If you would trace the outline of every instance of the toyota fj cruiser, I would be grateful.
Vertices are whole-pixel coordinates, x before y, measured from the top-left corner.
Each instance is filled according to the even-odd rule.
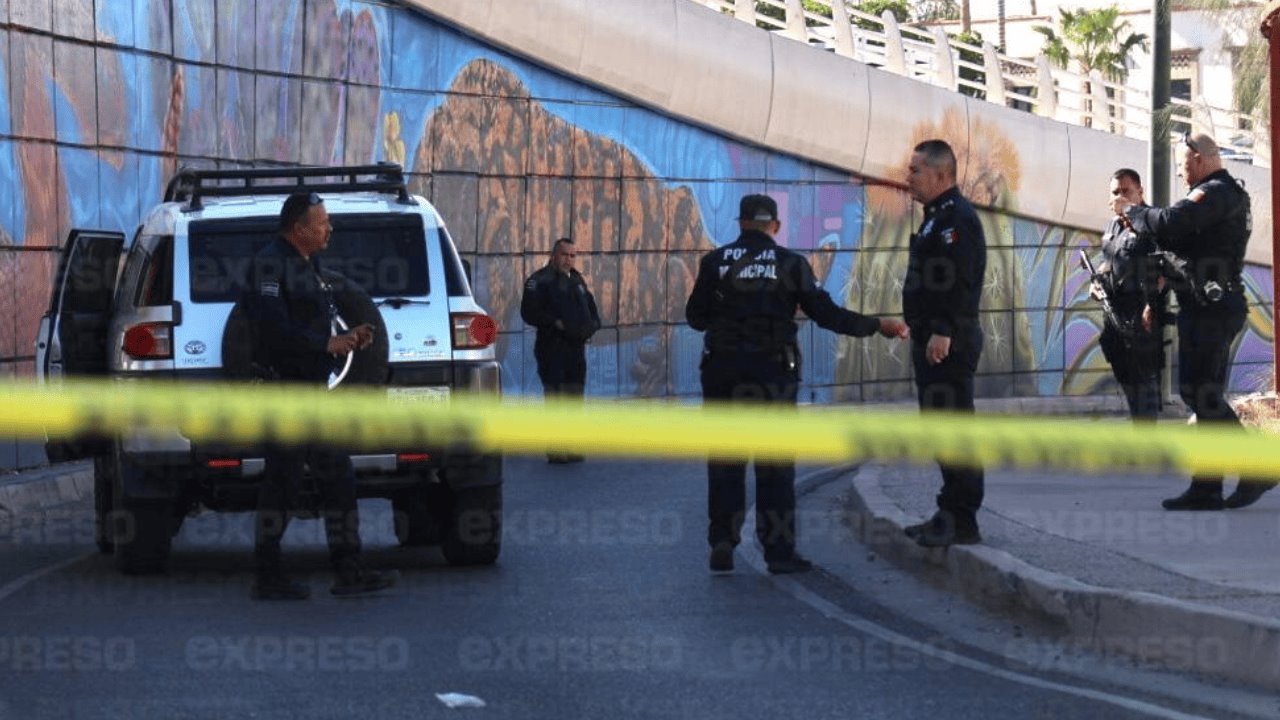
[[[396,402],[442,402],[455,392],[500,393],[500,375],[494,347],[496,324],[473,299],[467,272],[439,214],[424,198],[409,195],[399,165],[380,164],[356,167],[180,171],[169,183],[163,202],[147,213],[126,252],[122,233],[74,230],[65,245],[36,343],[38,377],[47,383],[71,376],[95,376],[123,381],[150,378],[198,382],[250,377],[247,325],[234,309],[254,255],[277,234],[280,207],[289,192],[315,192],[323,198],[334,228],[329,248],[317,258],[322,272],[337,281],[338,326],[372,323],[376,341],[334,369],[329,385],[383,385]],[[254,509],[263,463],[260,449],[194,442],[175,431],[167,437],[134,436],[49,443],[50,461],[94,457],[98,545],[126,573],[156,572],[165,568],[172,539],[185,517],[203,509],[229,513]],[[402,545],[438,545],[452,564],[487,564],[496,561],[501,541],[502,457],[449,447],[389,447],[352,456],[360,496],[391,499],[396,535]],[[300,504],[315,509],[315,492],[305,492]]]

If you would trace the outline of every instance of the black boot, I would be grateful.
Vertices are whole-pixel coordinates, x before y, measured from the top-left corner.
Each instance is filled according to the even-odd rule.
[[[309,598],[311,589],[305,584],[291,580],[282,570],[281,551],[278,537],[255,544],[255,562],[257,567],[254,582],[251,589],[251,598],[259,600],[303,600]]]
[[[971,519],[949,511],[940,509],[928,522],[905,528],[907,535],[915,540],[917,544],[923,547],[947,547],[951,545],[967,545],[980,543],[982,539],[975,519]]]
[[[306,584],[294,581],[279,571],[272,572],[259,570],[251,590],[252,598],[258,600],[304,600],[310,598],[310,589]]]
[[[793,552],[790,556],[779,559],[767,561],[767,569],[770,574],[792,574],[808,572],[813,569],[813,564],[808,560]]]
[[[1223,507],[1227,509],[1236,509],[1245,507],[1254,503],[1266,492],[1276,486],[1277,480],[1259,480],[1242,478],[1233,493],[1223,501]]]
[[[1212,490],[1207,490],[1193,483],[1191,487],[1179,496],[1161,501],[1164,509],[1174,511],[1212,511],[1223,510],[1224,504],[1220,487]]]
[[[709,567],[712,572],[730,572],[734,570],[734,547],[731,543],[725,542],[721,542],[713,545],[709,558]]]
[[[331,588],[331,593],[336,596],[351,596],[371,593],[394,586],[401,575],[397,570],[379,571],[366,568],[357,557],[347,557],[335,564],[335,582]]]

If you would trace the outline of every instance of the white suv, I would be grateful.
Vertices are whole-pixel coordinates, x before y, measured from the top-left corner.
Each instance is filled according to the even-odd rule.
[[[501,377],[495,355],[496,325],[472,297],[467,272],[438,212],[425,199],[408,194],[399,165],[381,164],[355,167],[182,171],[169,182],[164,201],[145,216],[122,262],[125,240],[121,233],[75,230],[68,239],[55,279],[49,311],[42,319],[36,344],[37,374],[46,383],[68,376],[205,381],[251,378],[245,323],[233,311],[255,254],[277,235],[280,207],[289,192],[314,192],[322,196],[334,229],[329,248],[317,258],[322,271],[337,280],[339,315],[347,326],[368,322],[376,327],[375,342],[335,369],[330,384],[377,384],[404,402],[439,402],[459,391],[499,394]],[[170,437],[85,438],[47,445],[51,461],[93,456],[99,548],[114,555],[117,568],[130,574],[163,570],[173,536],[186,516],[201,509],[235,512],[254,509],[263,466],[261,449],[192,442],[175,431]],[[448,447],[388,447],[379,452],[352,455],[360,496],[392,499],[397,539],[404,545],[439,544],[451,564],[489,564],[498,558],[501,538],[502,456]],[[303,511],[318,501],[310,490],[301,497]]]

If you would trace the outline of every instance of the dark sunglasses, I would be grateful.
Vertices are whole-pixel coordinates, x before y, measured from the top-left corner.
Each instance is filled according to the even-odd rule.
[[[1200,154],[1201,152],[1191,139],[1191,136],[1189,132],[1184,132],[1182,136],[1182,141],[1185,146],[1195,153]]]

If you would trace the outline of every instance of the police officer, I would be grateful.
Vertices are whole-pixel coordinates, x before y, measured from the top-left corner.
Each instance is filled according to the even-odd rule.
[[[537,329],[534,351],[538,372],[545,394],[581,398],[584,393],[586,370],[585,345],[601,325],[596,303],[580,272],[575,269],[576,251],[573,240],[561,237],[553,245],[548,263],[527,279],[521,305],[521,314],[524,321]],[[548,453],[548,461],[554,464],[580,462],[584,459],[579,453]]]
[[[279,381],[324,388],[336,359],[368,346],[373,340],[373,327],[363,324],[341,334],[334,331],[336,308],[333,290],[317,269],[313,257],[327,247],[333,229],[321,197],[314,193],[296,193],[285,199],[280,215],[280,235],[254,258],[254,278],[245,299],[256,330],[255,361]],[[340,450],[320,445],[287,446],[271,443],[266,450],[264,477],[261,481],[255,530],[256,579],[252,588],[253,598],[269,600],[306,599],[310,588],[287,577],[281,569],[281,541],[289,520],[290,507],[297,494],[306,468],[310,469],[323,502],[325,529],[336,580],[330,591],[339,596],[368,593],[394,585],[399,576],[396,571],[380,572],[365,568],[359,560],[360,544],[355,479],[350,457]]]
[[[1244,327],[1247,310],[1242,278],[1244,257],[1251,229],[1250,198],[1243,188],[1223,167],[1216,142],[1206,134],[1185,135],[1178,149],[1179,168],[1190,189],[1187,196],[1168,208],[1142,207],[1121,196],[1111,199],[1111,210],[1126,219],[1138,233],[1152,234],[1159,249],[1165,252],[1178,307],[1178,379],[1180,396],[1195,415],[1197,423],[1218,423],[1239,427],[1241,423],[1225,397],[1233,341]],[[1191,485],[1182,495],[1162,501],[1167,510],[1216,510],[1252,505],[1276,481],[1242,478],[1230,498],[1222,499],[1223,476],[1206,474],[1193,477]]]
[[[700,374],[704,400],[796,404],[801,362],[795,317],[797,305],[820,326],[842,334],[864,337],[878,332],[887,337],[906,337],[906,326],[899,320],[872,318],[838,307],[817,284],[810,263],[800,255],[776,244],[774,237],[781,228],[776,201],[765,195],[747,195],[741,199],[738,222],[742,233],[736,241],[704,255],[686,307],[687,322],[695,330],[706,332]],[[806,572],[812,565],[795,552],[794,461],[756,464],[757,533],[770,573]],[[745,461],[710,461],[708,498],[710,569],[716,573],[733,570],[733,548],[739,543],[745,510]]]
[[[1113,217],[1101,238],[1105,262],[1099,269],[1102,280],[1091,285],[1091,296],[1100,301],[1105,293],[1114,315],[1105,319],[1099,341],[1101,349],[1125,395],[1131,418],[1136,421],[1155,422],[1160,409],[1160,371],[1163,364],[1163,333],[1158,318],[1164,305],[1160,289],[1158,260],[1152,255],[1156,249],[1151,236],[1135,233],[1120,217]],[[1113,173],[1110,183],[1110,196],[1124,198],[1136,207],[1146,207],[1140,176],[1134,169],[1122,168]],[[1143,312],[1149,305],[1153,308],[1151,312]]]
[[[903,313],[912,338],[912,360],[920,410],[946,410],[972,413],[974,409],[974,377],[984,342],[978,313],[986,265],[985,236],[976,212],[956,187],[956,156],[947,142],[933,138],[915,146],[908,168],[908,189],[914,199],[924,204],[924,223],[910,241],[908,266],[903,286]],[[929,548],[981,542],[976,516],[984,496],[984,473],[981,467],[965,467],[940,463],[943,487],[937,498],[938,511],[928,521],[907,527],[905,532],[919,544]]]

